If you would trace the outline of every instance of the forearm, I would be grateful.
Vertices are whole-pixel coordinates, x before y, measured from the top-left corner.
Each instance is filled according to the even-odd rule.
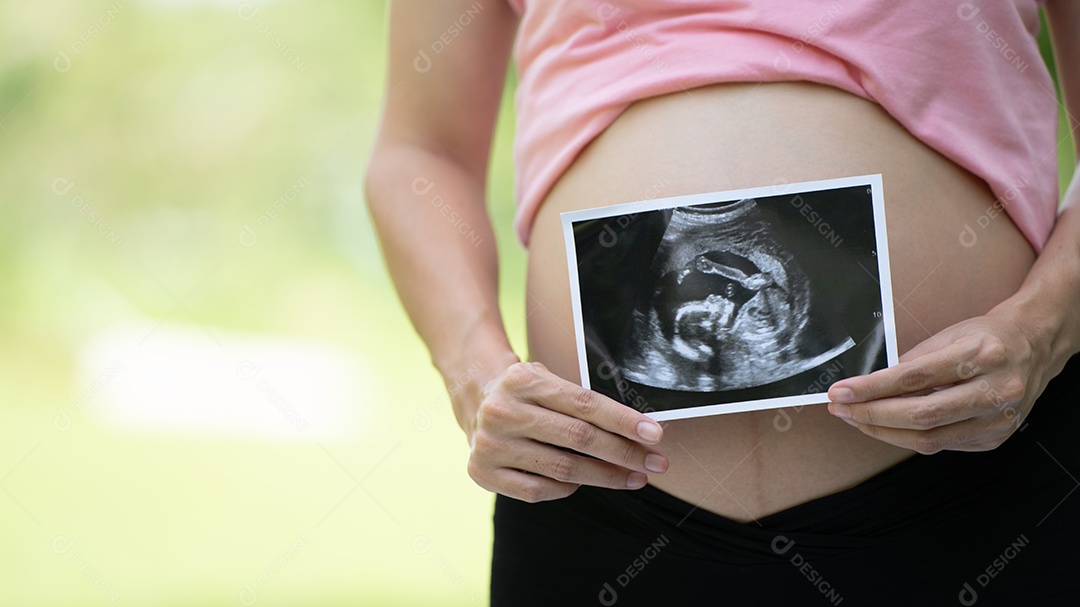
[[[1017,294],[999,306],[1019,321],[1033,343],[1042,344],[1045,349],[1046,363],[1051,375],[1056,375],[1069,357],[1080,350],[1080,171],[1076,171],[1065,194],[1062,209],[1050,238]],[[1059,84],[1070,130],[1076,134],[1080,112],[1080,42],[1076,33],[1080,30],[1080,5],[1073,0],[1050,0],[1045,7],[1057,63]]]
[[[1080,351],[1080,171],[1066,192],[1063,208],[1049,240],[1017,293],[995,308],[994,312],[1004,312],[1017,320],[1034,344],[1041,344],[1051,376],[1057,374],[1070,356]]]
[[[368,170],[366,188],[368,203],[392,280],[414,327],[427,345],[434,363],[453,393],[474,391],[518,359],[508,343],[498,306],[498,267],[495,243],[485,205],[484,179],[452,160],[415,145],[377,146]],[[459,425],[468,431],[474,412],[467,410],[476,399],[452,399]]]

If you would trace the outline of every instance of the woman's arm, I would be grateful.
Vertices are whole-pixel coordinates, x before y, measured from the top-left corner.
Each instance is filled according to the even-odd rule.
[[[502,93],[509,52],[517,21],[505,1],[486,0],[481,11],[463,28],[458,21],[475,2],[406,0],[390,2],[389,63],[383,114],[365,180],[366,197],[390,274],[407,312],[448,385],[466,389],[518,360],[508,344],[497,304],[497,249],[485,205],[486,172],[492,135]],[[464,427],[473,411],[456,411],[459,424]],[[453,25],[459,33],[447,43],[440,39]]]
[[[1050,238],[1017,293],[982,316],[953,325],[904,354],[896,366],[866,376],[841,380],[830,387],[830,412],[845,419],[870,436],[923,453],[932,453],[945,449],[971,451],[995,449],[1015,431],[1049,381],[1060,372],[1069,358],[1080,351],[1080,169],[1076,170],[1065,195],[1061,211]],[[1072,131],[1076,134],[1080,116],[1080,3],[1073,0],[1050,0],[1046,8],[1051,30],[1060,81]]]
[[[387,95],[380,128],[366,176],[366,197],[390,273],[409,316],[447,384],[456,416],[471,445],[469,473],[478,484],[490,490],[531,501],[567,496],[582,484],[632,489],[646,484],[646,475],[665,471],[667,459],[645,445],[660,442],[661,426],[639,412],[555,376],[537,363],[520,363],[508,343],[497,304],[497,250],[485,204],[485,186],[489,152],[517,18],[505,0],[393,0],[390,6],[390,44]],[[584,457],[556,447],[568,448],[594,457]]]

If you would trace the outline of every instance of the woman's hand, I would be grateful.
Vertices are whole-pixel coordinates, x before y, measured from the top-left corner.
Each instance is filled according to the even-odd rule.
[[[582,484],[618,489],[638,489],[646,484],[648,474],[660,474],[667,470],[669,463],[665,456],[647,446],[657,444],[662,438],[662,427],[644,414],[593,391],[584,389],[553,374],[542,363],[518,363],[512,365],[484,387],[472,427],[466,428],[472,448],[467,470],[476,483],[488,490],[529,502],[557,499],[570,495]],[[575,450],[577,454],[558,447]]]
[[[845,379],[834,383],[829,390],[829,411],[868,435],[927,455],[943,450],[982,451],[996,448],[1017,430],[1046,384],[1046,349],[1032,341],[1013,316],[992,311],[988,314],[955,324],[918,345],[901,357],[898,365],[863,376]]]
[[[868,375],[837,381],[828,391],[830,413],[845,420],[866,434],[887,443],[929,454],[942,450],[979,451],[996,448],[1017,430],[1045,386],[1043,353],[1013,319],[1001,313],[991,313],[953,325],[904,354],[897,365]]]

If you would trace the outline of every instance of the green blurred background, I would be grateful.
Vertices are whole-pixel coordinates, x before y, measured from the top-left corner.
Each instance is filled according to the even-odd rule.
[[[464,470],[469,449],[452,416],[444,391],[387,280],[363,202],[362,173],[374,136],[385,76],[385,3],[318,0],[303,2],[2,0],[0,18],[0,325],[0,605],[470,605],[486,603],[493,496],[473,484]],[[505,309],[516,344],[522,345],[524,252],[512,237],[511,100],[499,128],[490,192],[503,255]]]
[[[361,176],[374,134],[384,79],[385,7],[381,1],[236,2],[229,0],[0,0],[0,394],[0,605],[473,605],[486,603],[492,498],[465,475],[467,448],[437,376],[402,312],[385,274],[363,204]],[[524,354],[524,253],[512,236],[511,89],[509,84],[497,135],[489,192],[502,257],[503,307],[513,342]],[[1071,174],[1071,144],[1061,145],[1062,182]]]

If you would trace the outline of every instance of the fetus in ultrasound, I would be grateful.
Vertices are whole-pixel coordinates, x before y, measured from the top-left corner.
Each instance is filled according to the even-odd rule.
[[[783,379],[809,369],[855,345],[848,335],[834,335],[823,348],[820,338],[806,339],[811,320],[812,286],[792,255],[776,240],[753,199],[732,202],[675,208],[670,218],[632,318],[628,339],[622,348],[624,377],[641,384],[666,389],[703,392],[748,388]]]

